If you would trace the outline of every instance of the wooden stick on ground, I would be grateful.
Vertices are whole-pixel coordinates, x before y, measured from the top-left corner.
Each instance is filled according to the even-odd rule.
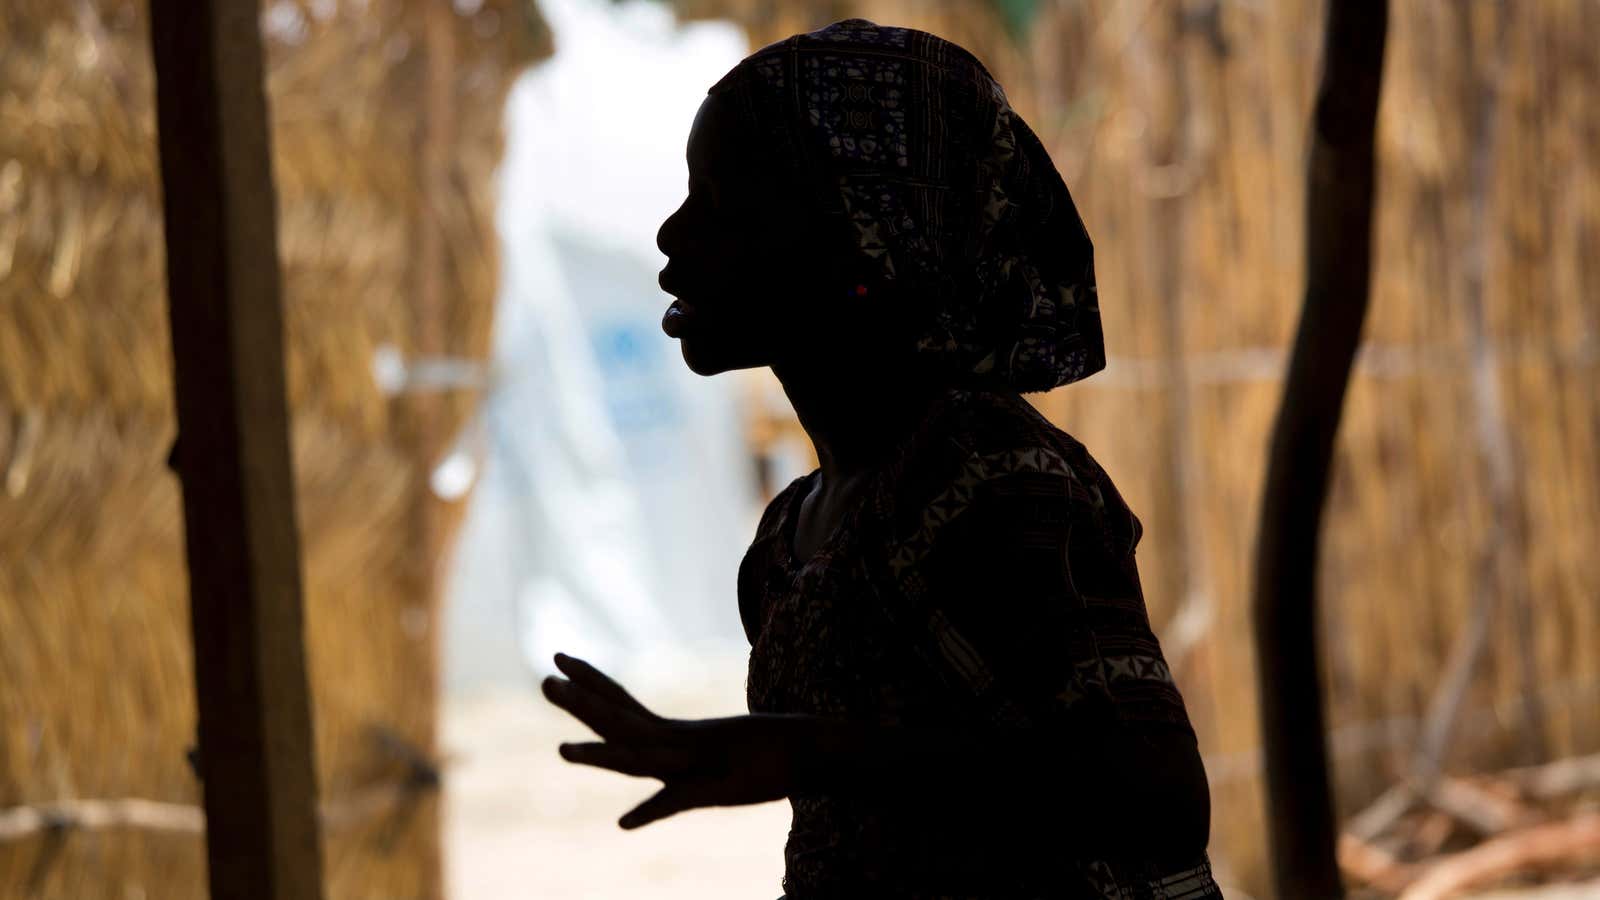
[[[1391,894],[1397,894],[1418,877],[1416,864],[1403,861],[1386,849],[1346,832],[1340,836],[1337,852],[1340,869],[1360,882]]]
[[[1510,770],[1504,773],[1512,778],[1531,798],[1542,799],[1585,790],[1600,789],[1600,753],[1586,756],[1564,758],[1537,766]]]
[[[1441,900],[1463,890],[1533,867],[1567,865],[1593,860],[1600,852],[1600,814],[1590,813],[1567,821],[1543,824],[1511,832],[1486,841],[1470,850],[1449,856],[1436,863],[1400,896],[1400,900]]]
[[[1494,836],[1529,823],[1539,818],[1538,814],[1522,804],[1465,780],[1448,776],[1437,776],[1424,797],[1432,807],[1446,813],[1482,836]]]

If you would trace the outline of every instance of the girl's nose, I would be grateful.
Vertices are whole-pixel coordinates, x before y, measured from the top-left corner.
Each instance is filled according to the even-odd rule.
[[[667,217],[659,227],[656,237],[656,246],[663,254],[669,257],[673,255],[674,243],[677,227],[683,207],[681,206]]]

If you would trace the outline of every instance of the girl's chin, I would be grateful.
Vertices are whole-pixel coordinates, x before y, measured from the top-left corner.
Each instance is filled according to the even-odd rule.
[[[683,358],[689,369],[699,375],[708,376],[732,370],[761,367],[769,364],[763,355],[751,352],[749,347],[732,348],[705,335],[685,335],[678,338]]]

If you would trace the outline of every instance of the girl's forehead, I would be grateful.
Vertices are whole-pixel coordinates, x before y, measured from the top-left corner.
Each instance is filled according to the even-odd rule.
[[[723,179],[746,174],[754,163],[744,128],[732,99],[719,93],[707,94],[697,112],[689,133],[686,152],[688,168],[693,175]]]

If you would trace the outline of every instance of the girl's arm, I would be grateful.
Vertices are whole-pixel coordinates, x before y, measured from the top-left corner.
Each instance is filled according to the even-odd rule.
[[[872,724],[796,714],[752,714],[700,720],[667,719],[650,712],[609,677],[580,660],[558,655],[556,664],[571,680],[551,677],[543,685],[547,698],[591,727],[604,741],[561,744],[561,755],[568,761],[661,780],[664,787],[619,820],[628,829],[690,809],[759,803],[807,793],[878,796],[888,801],[924,797],[971,811],[982,827],[1053,821],[1066,830],[1072,822],[1093,823],[1096,833],[1039,832],[1047,838],[1161,841],[1170,817],[1150,816],[1151,809],[1195,810],[1195,799],[1189,795],[1199,761],[1170,757],[1169,744],[1144,741],[1137,733],[1111,727],[1098,734],[1066,734],[1042,729],[1010,730]],[[1072,814],[1089,808],[1091,816]]]

